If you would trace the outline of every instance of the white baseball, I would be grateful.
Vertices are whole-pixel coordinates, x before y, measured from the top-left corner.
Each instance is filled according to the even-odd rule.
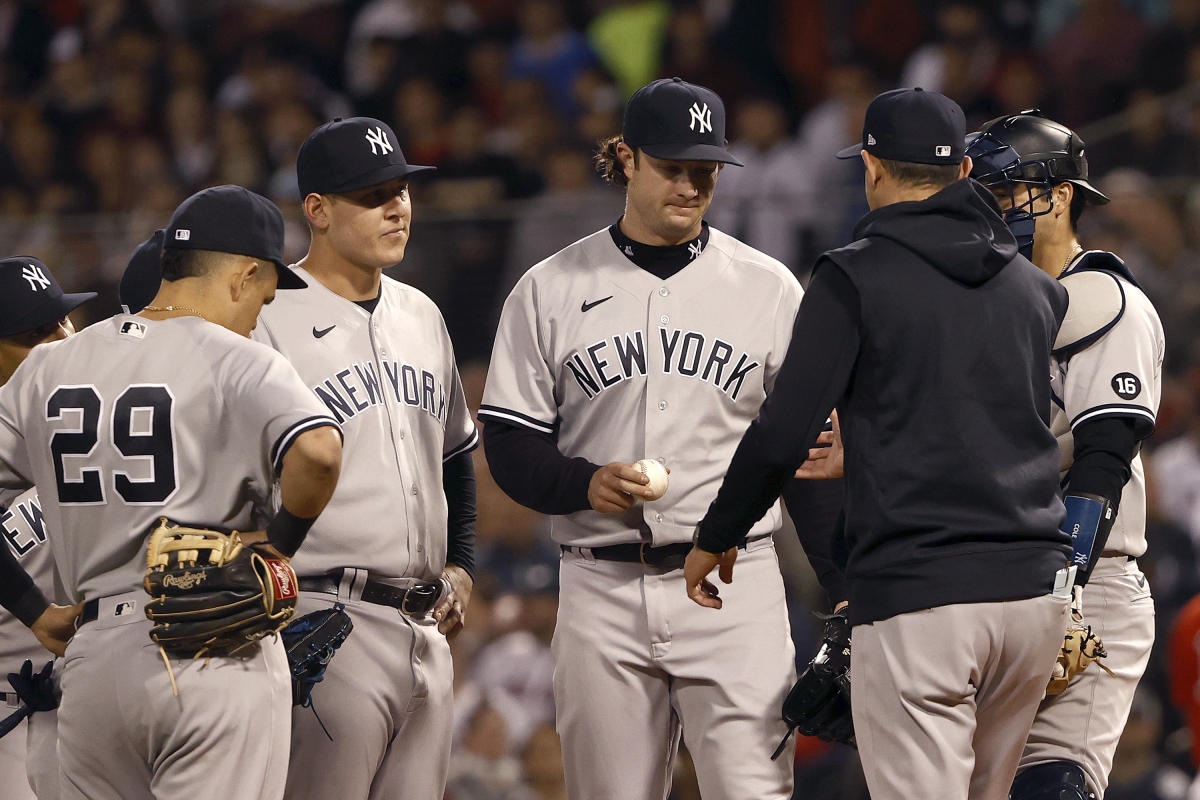
[[[662,497],[667,490],[669,481],[668,473],[664,465],[659,460],[646,458],[635,462],[634,467],[647,476],[649,480],[647,487],[653,495],[646,500],[656,500]]]

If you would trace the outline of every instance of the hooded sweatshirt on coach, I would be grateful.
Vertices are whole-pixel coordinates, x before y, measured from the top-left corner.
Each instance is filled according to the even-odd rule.
[[[862,624],[921,609],[951,604],[1023,599],[1048,593],[1070,553],[1069,537],[1057,529],[1065,513],[1058,492],[1058,450],[1049,428],[1051,347],[1067,306],[1066,290],[1022,257],[990,194],[973,181],[962,179],[921,202],[897,203],[871,211],[855,228],[856,242],[822,255],[798,313],[789,350],[772,392],[738,447],[719,494],[698,529],[698,544],[709,552],[723,552],[765,512],[787,478],[804,459],[833,406],[838,407],[845,450],[846,493],[845,522],[851,624]]]

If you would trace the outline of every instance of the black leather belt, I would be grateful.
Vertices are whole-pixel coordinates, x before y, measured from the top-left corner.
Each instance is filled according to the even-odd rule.
[[[1101,557],[1106,558],[1115,557],[1124,558],[1128,561],[1134,561],[1136,557],[1117,550],[1107,550],[1102,552]]]
[[[433,610],[441,596],[443,585],[440,581],[419,583],[407,589],[396,587],[380,581],[367,579],[362,589],[361,600],[367,602],[396,608],[411,617],[422,617],[427,615]],[[323,575],[298,577],[298,586],[301,591],[317,592],[338,595],[342,579],[342,572],[338,570]]]
[[[671,544],[655,547],[648,542],[642,542],[593,547],[589,548],[564,545],[559,545],[563,551],[577,553],[586,551],[593,559],[631,563],[640,563],[647,567],[667,572],[682,568],[693,544],[689,542]],[[738,548],[745,549],[749,542],[767,538],[770,534],[749,538],[743,538],[736,543]]]
[[[78,627],[96,620],[98,617],[99,599],[93,599],[85,603],[81,614],[76,626]]]

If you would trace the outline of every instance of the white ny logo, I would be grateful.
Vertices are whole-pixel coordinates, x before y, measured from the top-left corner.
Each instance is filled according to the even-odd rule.
[[[690,116],[689,128],[696,132],[696,124],[699,123],[699,133],[712,132],[711,115],[711,110],[705,102],[702,107],[700,103],[694,102],[689,110]]]
[[[38,266],[34,264],[30,264],[22,268],[22,276],[28,281],[32,291],[46,288],[50,285],[50,281],[44,274]]]
[[[386,134],[379,126],[372,130],[368,131],[365,137],[371,146],[372,154],[376,155],[389,153],[394,149],[393,145],[389,142]],[[377,144],[379,149],[377,150]]]

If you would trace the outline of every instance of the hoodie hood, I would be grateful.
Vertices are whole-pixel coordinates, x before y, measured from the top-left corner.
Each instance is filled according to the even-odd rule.
[[[999,207],[991,193],[973,179],[967,178],[956,182],[922,201],[896,203],[874,210],[860,220],[854,231],[854,238],[875,237],[889,239],[909,250],[953,280],[972,287],[986,283],[1018,255],[1018,244],[1001,216]]]

